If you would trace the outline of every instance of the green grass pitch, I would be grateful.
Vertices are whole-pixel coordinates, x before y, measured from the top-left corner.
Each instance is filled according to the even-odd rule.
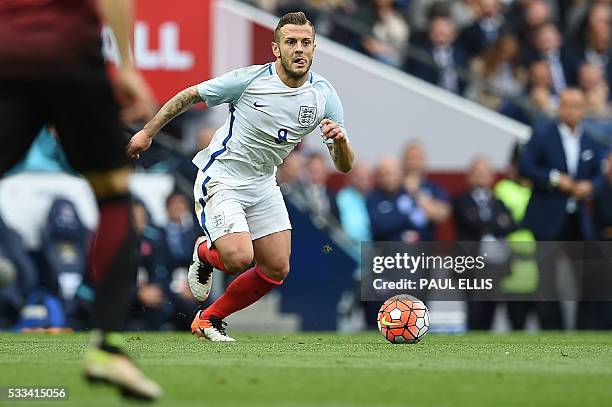
[[[390,345],[379,334],[341,335],[332,334],[266,335],[236,334],[237,343],[214,343],[198,340],[188,334],[176,333],[127,333],[127,348],[141,367],[164,386],[165,396],[156,406],[351,406],[417,407],[422,406],[555,406],[612,406],[612,335],[588,333],[527,335],[523,334],[500,335],[474,334],[459,336],[429,335],[418,345]],[[0,386],[68,386],[71,400],[63,402],[17,402],[9,405],[94,406],[140,405],[140,403],[122,401],[115,391],[106,387],[90,387],[80,377],[80,362],[87,343],[87,336],[83,334],[64,335],[2,334],[0,338]]]

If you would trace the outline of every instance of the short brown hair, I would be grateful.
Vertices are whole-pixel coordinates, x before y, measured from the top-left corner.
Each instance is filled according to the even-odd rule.
[[[315,29],[313,24],[306,16],[303,12],[291,12],[293,13],[288,13],[282,16],[278,23],[276,28],[274,32],[274,39],[278,44],[280,37],[280,29],[284,26],[289,24],[298,25],[305,25],[307,24],[311,26],[313,33],[313,38],[315,34]]]

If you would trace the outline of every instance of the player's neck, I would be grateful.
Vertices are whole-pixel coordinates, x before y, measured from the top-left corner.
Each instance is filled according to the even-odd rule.
[[[293,88],[297,88],[303,85],[307,81],[308,77],[308,72],[302,77],[297,79],[290,76],[286,73],[279,59],[277,59],[275,63],[275,69],[277,74],[283,83],[289,87]]]

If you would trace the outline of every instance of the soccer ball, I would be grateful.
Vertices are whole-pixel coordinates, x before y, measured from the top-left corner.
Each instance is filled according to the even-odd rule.
[[[404,343],[414,343],[419,342],[428,331],[430,323],[429,313],[424,303],[416,298],[408,295],[398,295],[388,299],[381,307],[378,314],[378,327],[382,335],[390,342],[395,344]]]

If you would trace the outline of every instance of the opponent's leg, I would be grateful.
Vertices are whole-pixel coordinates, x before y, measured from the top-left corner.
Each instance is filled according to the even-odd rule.
[[[130,199],[127,187],[129,170],[123,169],[105,172],[94,172],[85,174],[96,194],[100,215],[98,229],[92,238],[87,266],[89,275],[96,288],[94,307],[94,325],[96,329],[91,336],[91,347],[85,357],[85,376],[88,381],[110,383],[119,387],[124,396],[150,400],[158,398],[161,394],[161,389],[157,384],[144,376],[123,351],[123,338],[118,332],[123,330],[129,313],[128,305],[136,282],[137,266],[135,239],[130,210]]]
[[[123,330],[129,311],[129,305],[136,282],[137,267],[136,242],[132,222],[128,184],[130,171],[125,154],[126,141],[120,126],[118,111],[103,69],[96,74],[79,76],[55,82],[52,94],[56,101],[50,108],[53,114],[52,121],[57,127],[60,140],[66,152],[69,163],[87,178],[95,194],[99,209],[99,225],[91,241],[87,264],[88,274],[95,287],[94,318],[94,331],[91,338],[91,346],[86,354],[84,364],[85,376],[89,381],[109,383],[119,388],[123,395],[148,400],[159,398],[162,392],[158,385],[144,376],[122,350],[122,337],[118,332]]]
[[[26,154],[37,134],[45,123],[43,114],[40,110],[40,106],[32,102],[31,97],[32,92],[41,92],[40,86],[34,83],[18,81],[4,81],[0,82],[0,146],[0,178],[16,164],[25,158]]]

